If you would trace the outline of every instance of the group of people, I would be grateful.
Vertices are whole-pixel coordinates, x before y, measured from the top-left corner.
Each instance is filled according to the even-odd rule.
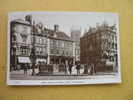
[[[80,71],[81,67],[80,63],[76,64],[75,67],[77,72],[77,75],[80,75]],[[72,73],[72,68],[75,66],[73,64],[68,64],[68,69],[71,76]]]
[[[83,64],[77,63],[75,64],[71,63],[65,64],[63,63],[59,65],[58,68],[59,70],[61,65],[61,67],[65,69],[62,70],[64,71],[66,75],[76,75],[74,74],[79,75],[80,75],[83,74],[81,75],[86,74],[90,74],[91,75],[96,73],[96,71],[95,67],[93,63]],[[60,73],[60,70],[59,71]]]
[[[76,74],[79,75],[80,75],[80,71],[81,67],[80,63],[74,65],[74,64],[70,62],[71,63],[66,64],[62,63],[63,64],[58,65],[59,72],[62,71],[66,72],[65,73],[65,75],[72,75],[73,73],[73,71],[74,73],[76,69]]]
[[[24,75],[25,75],[29,74],[27,72],[29,68],[28,69],[28,64],[23,64]]]
[[[93,63],[89,64],[82,64],[78,63],[74,65],[71,65],[73,64],[68,65],[68,67],[70,75],[72,74],[72,68],[75,66],[76,71],[77,75],[84,74],[88,74],[92,75],[92,74],[96,73],[96,71],[95,67]],[[83,69],[83,73],[81,73],[81,69]]]
[[[89,64],[85,64],[84,67],[84,74],[91,74],[91,75],[95,73],[96,73],[96,71],[95,67],[93,63]]]
[[[67,64],[62,64],[58,65],[57,70],[58,68],[58,72],[62,71],[60,70],[60,67],[64,68],[62,70],[63,71],[65,72],[65,75],[73,75],[74,74],[79,75],[83,74],[82,75],[86,74],[90,75],[88,74],[93,75],[95,73],[96,73],[95,67],[93,63],[83,64],[78,63],[74,64],[73,63],[69,63],[66,65]],[[43,70],[45,70],[48,65],[45,63],[38,63],[38,67],[37,68],[39,72],[43,72]],[[28,65],[26,64],[23,65],[24,75],[27,75],[28,67]],[[52,67],[47,69],[48,71],[53,72],[54,70],[53,66],[54,67],[56,66],[52,65]],[[82,73],[81,71],[82,69]]]

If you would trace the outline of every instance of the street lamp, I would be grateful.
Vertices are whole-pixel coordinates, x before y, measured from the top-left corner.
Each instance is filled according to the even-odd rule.
[[[32,42],[32,49],[31,53],[32,63],[32,75],[35,75],[35,64],[36,60],[35,53],[35,40],[34,27],[34,23],[33,21],[33,26],[31,23],[32,29],[32,34],[33,38],[32,36],[33,41]]]
[[[32,75],[35,75],[35,48],[33,44],[32,45],[31,55],[32,63]],[[34,41],[34,38],[33,39]]]

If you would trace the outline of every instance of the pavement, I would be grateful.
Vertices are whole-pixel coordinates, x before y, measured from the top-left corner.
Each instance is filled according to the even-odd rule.
[[[41,76],[36,74],[39,72],[38,69],[35,69],[35,73],[36,73],[33,77],[32,73],[32,69],[30,69],[27,71],[27,75],[24,75],[24,71],[23,70],[11,71],[10,74],[10,79],[13,80],[60,80],[64,79],[68,80],[73,79],[84,79],[88,78],[86,79],[96,78],[96,77],[100,78],[111,77],[109,76],[114,77],[115,75],[116,74],[111,72],[109,73],[98,72],[95,74],[91,75],[85,74],[87,75],[83,74],[83,69],[80,70],[80,75],[77,75],[77,71],[76,70],[72,70],[72,74],[70,75],[67,71],[67,74],[66,74],[63,72],[54,72],[53,74],[49,74],[48,76],[48,74]]]

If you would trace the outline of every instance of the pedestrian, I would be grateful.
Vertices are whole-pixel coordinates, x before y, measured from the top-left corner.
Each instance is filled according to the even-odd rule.
[[[95,67],[93,63],[91,63],[91,69],[90,72],[92,76],[95,72],[96,72],[94,67]]]
[[[65,71],[65,75],[67,75],[67,65],[63,63],[63,67]]]
[[[27,69],[27,64],[25,64],[23,65],[24,75],[27,75],[27,71],[28,67]]]
[[[77,75],[81,74],[80,73],[80,63],[78,63],[76,67],[77,71]]]
[[[41,70],[40,62],[38,62],[38,67],[39,72],[40,74]]]
[[[85,64],[84,67],[84,74],[88,74],[88,68],[89,68],[88,64]]]
[[[71,63],[69,63],[68,66],[69,68],[69,72],[71,76],[73,64]]]

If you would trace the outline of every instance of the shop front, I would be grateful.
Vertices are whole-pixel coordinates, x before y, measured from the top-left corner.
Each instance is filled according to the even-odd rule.
[[[24,57],[20,56],[22,57],[18,57],[17,62],[18,62],[17,67],[19,69],[23,69],[24,66],[27,65],[27,68],[30,69],[31,67],[31,61],[29,57]]]
[[[59,72],[66,72],[68,65],[69,64],[73,62],[73,57],[59,56],[51,56],[50,58],[50,62],[53,66],[55,68],[53,68],[55,73],[56,72],[58,71]]]

